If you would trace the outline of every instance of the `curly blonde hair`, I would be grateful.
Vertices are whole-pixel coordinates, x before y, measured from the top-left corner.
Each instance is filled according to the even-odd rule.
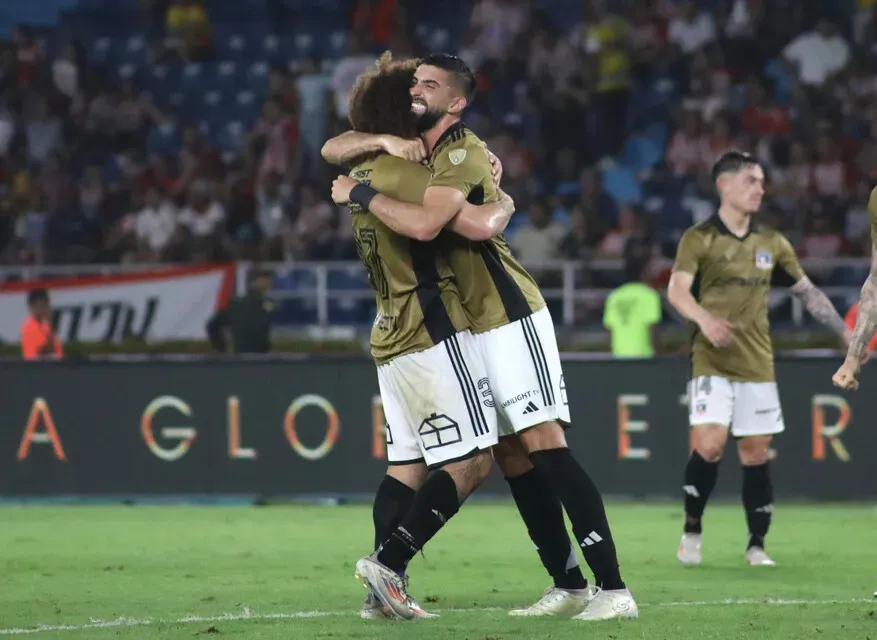
[[[394,61],[390,51],[383,53],[374,66],[359,76],[348,97],[349,121],[354,130],[365,133],[392,135],[404,138],[416,138],[418,134],[415,118],[411,112],[411,103],[410,90],[414,80],[414,73],[418,66],[418,60],[412,59],[401,61]]]

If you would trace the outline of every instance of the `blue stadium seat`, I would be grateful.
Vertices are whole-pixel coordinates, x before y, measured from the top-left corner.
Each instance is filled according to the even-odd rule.
[[[638,182],[635,175],[629,169],[621,168],[606,169],[602,173],[602,182],[603,188],[609,196],[619,204],[627,204],[640,202],[642,198],[642,193]]]
[[[640,136],[633,136],[628,139],[621,154],[620,161],[621,165],[635,173],[651,169],[659,163],[663,156],[663,147],[657,145],[655,141],[648,137]]]

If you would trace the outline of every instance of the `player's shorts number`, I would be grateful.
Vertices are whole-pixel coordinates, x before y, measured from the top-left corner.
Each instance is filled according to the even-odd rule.
[[[381,298],[386,300],[389,296],[389,290],[387,281],[384,275],[378,252],[378,240],[375,229],[356,229],[354,234],[356,249],[359,256],[366,268],[370,282]]]

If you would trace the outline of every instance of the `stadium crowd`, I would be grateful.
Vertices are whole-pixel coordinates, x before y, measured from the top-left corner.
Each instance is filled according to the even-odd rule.
[[[137,18],[142,41],[128,39],[128,49],[143,48],[142,65],[116,65],[98,39],[86,39],[62,25],[48,34],[20,26],[0,51],[0,260],[5,264],[216,260],[221,259],[329,260],[356,258],[348,223],[328,199],[328,184],[338,172],[318,158],[322,141],[346,127],[346,94],[357,76],[387,47],[400,57],[453,48],[478,71],[479,94],[465,121],[504,162],[504,186],[519,206],[507,236],[522,261],[621,255],[630,237],[639,237],[669,254],[683,228],[712,214],[716,205],[707,170],[717,156],[731,147],[753,152],[770,171],[770,196],[761,215],[785,230],[805,258],[869,254],[866,199],[877,178],[877,2],[794,2],[790,0],[649,0],[536,3],[529,0],[457,1],[470,17],[460,29],[451,17],[424,18],[422,4],[400,0],[337,2],[347,22],[336,52],[285,57],[280,44],[297,19],[286,2],[265,0],[273,31],[245,61],[265,77],[256,94],[236,94],[239,102],[255,101],[251,119],[207,118],[224,97],[195,82],[179,96],[152,82],[159,74],[181,72],[184,80],[209,67],[220,82],[224,69],[241,61],[240,48],[211,0],[143,0]]]

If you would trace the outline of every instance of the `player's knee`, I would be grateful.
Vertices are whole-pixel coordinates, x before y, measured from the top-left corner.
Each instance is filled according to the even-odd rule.
[[[694,446],[699,455],[705,460],[712,462],[719,462],[723,456],[728,434],[726,428],[720,425],[706,425],[697,427],[694,432]]]
[[[418,490],[423,483],[427,475],[428,470],[424,462],[417,462],[417,463],[398,465],[389,465],[386,474],[412,489]]]
[[[504,477],[509,478],[522,476],[532,470],[533,466],[529,459],[527,451],[518,437],[514,436],[501,438],[499,442],[492,450],[493,457]]]
[[[552,421],[540,424],[526,430],[519,434],[521,440],[528,454],[546,450],[565,448],[568,447],[563,429],[558,422]]]
[[[738,454],[742,465],[747,466],[752,466],[764,464],[769,461],[769,453],[771,440],[771,436],[753,436],[740,439],[738,443]]]
[[[489,451],[480,451],[472,457],[446,465],[442,468],[451,476],[456,486],[459,495],[463,500],[470,495],[488,477],[492,464],[492,458]]]

